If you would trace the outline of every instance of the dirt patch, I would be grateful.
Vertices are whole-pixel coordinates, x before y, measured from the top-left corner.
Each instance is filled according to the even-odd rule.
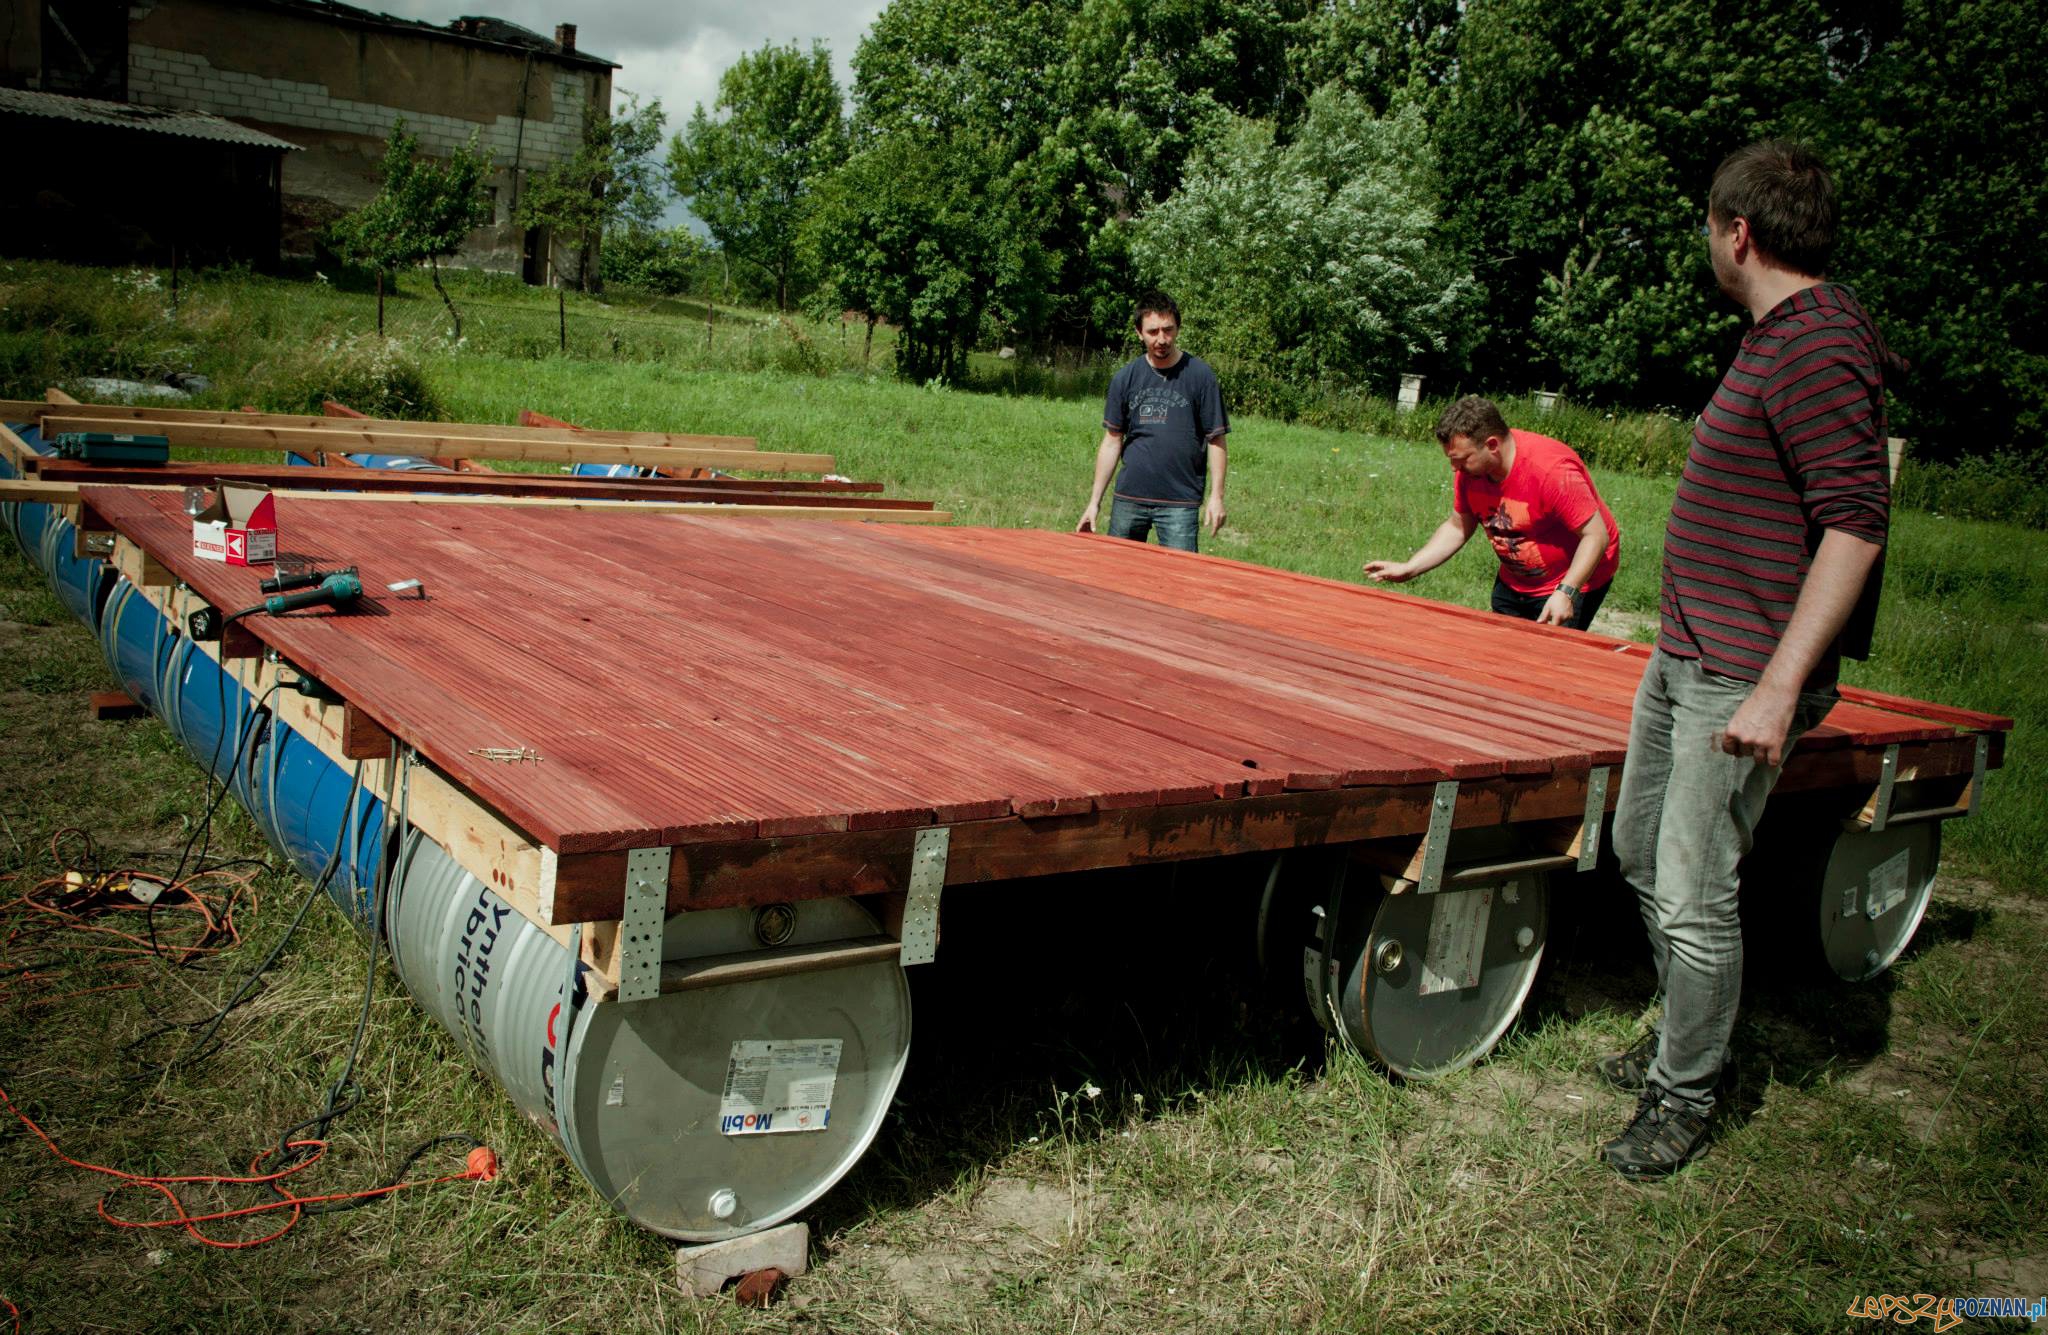
[[[880,1245],[865,1250],[852,1259],[863,1268],[878,1268],[911,1310],[927,1316],[961,1304],[1009,1279],[1042,1272],[1047,1257],[1074,1236],[1083,1223],[1084,1203],[1062,1187],[1012,1178],[990,1178],[959,1217],[949,1220],[940,1215],[947,1207],[935,1204],[927,1212],[932,1234],[901,1245]]]

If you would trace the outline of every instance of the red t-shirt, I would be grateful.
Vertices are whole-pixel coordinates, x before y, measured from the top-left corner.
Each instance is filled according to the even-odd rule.
[[[1503,582],[1512,590],[1527,595],[1549,595],[1563,582],[1579,542],[1579,531],[1597,511],[1609,532],[1606,549],[1584,587],[1598,589],[1611,581],[1618,567],[1621,535],[1616,520],[1595,489],[1583,462],[1569,446],[1552,438],[1517,429],[1511,431],[1516,453],[1506,476],[1498,482],[1460,472],[1454,474],[1454,511],[1475,517],[1496,550]]]

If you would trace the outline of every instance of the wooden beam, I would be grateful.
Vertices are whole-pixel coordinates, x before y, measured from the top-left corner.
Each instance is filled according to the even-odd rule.
[[[834,456],[712,448],[685,448],[593,442],[567,432],[571,439],[559,441],[503,434],[489,437],[462,437],[445,434],[362,429],[362,424],[338,419],[321,428],[150,421],[150,433],[164,435],[176,445],[283,452],[348,451],[549,462],[582,462],[685,467],[695,465],[774,473],[791,472],[829,473],[835,470]],[[104,428],[106,419],[48,415],[42,421],[46,435]]]
[[[654,431],[614,430],[565,426],[539,426],[441,422],[349,416],[292,414],[171,408],[152,405],[79,404],[76,400],[0,400],[0,418],[30,421],[53,415],[104,422],[149,423],[190,426],[231,425],[342,432],[369,430],[387,434],[423,435],[441,438],[509,438],[664,447],[753,450],[759,445],[755,437]]]
[[[153,557],[132,541],[122,537],[117,537],[111,559],[116,570],[140,589],[147,590],[166,588],[176,583],[175,577]]]
[[[115,690],[93,692],[88,699],[93,720],[100,721],[126,720],[148,715],[148,709],[134,700],[124,692]]]
[[[1127,808],[1039,820],[1011,817],[952,825],[946,871],[948,886],[1010,880],[1038,875],[1419,835],[1426,829],[1433,784],[1305,791],[1176,806]],[[796,902],[825,896],[898,894],[907,888],[916,828],[678,845],[673,852],[668,911]],[[1584,816],[1587,772],[1466,782],[1461,788],[1453,824],[1458,829],[1568,820]],[[627,858],[625,852],[579,854],[573,878],[559,874],[544,896],[542,911],[550,921],[584,920],[617,912]],[[1845,748],[1836,751],[1795,753],[1775,791],[1790,793],[1875,783],[1882,750]],[[1975,761],[1973,735],[1900,747],[1921,778],[1970,772]],[[1610,782],[1606,799],[1610,809],[1620,786]]]
[[[283,500],[314,499],[337,504],[480,506],[557,509],[586,511],[617,510],[639,513],[726,516],[736,515],[801,520],[919,524],[950,524],[951,511],[846,506],[792,505],[706,501],[604,500],[542,497],[455,495],[436,493],[372,493],[273,488],[273,495]],[[21,501],[74,505],[86,499],[80,489],[96,483],[22,482],[0,479],[0,502]]]
[[[902,941],[879,935],[848,940],[708,957],[664,963],[660,969],[660,991],[665,994],[828,970],[899,958]]]
[[[26,444],[4,421],[0,419],[0,459],[4,459],[17,479],[27,479],[34,473],[42,456]]]
[[[45,458],[36,472],[36,480],[87,485],[214,485],[222,479],[297,491],[332,489],[343,491],[565,497],[592,499],[743,502],[772,505],[866,506],[879,509],[932,509],[930,501],[855,495],[832,484],[786,479],[739,482],[706,478],[691,481],[636,477],[610,478],[517,472],[461,473],[355,468],[337,476],[337,470],[248,461],[183,460],[157,465],[98,464]],[[323,456],[330,464],[347,456],[329,453]]]
[[[58,505],[76,504],[80,502],[79,484],[74,482],[46,482],[36,478],[0,479],[0,503],[38,503]],[[1,441],[13,434],[0,425]],[[0,444],[0,453],[7,453],[4,446]]]
[[[375,722],[367,713],[353,703],[344,703],[340,744],[343,755],[351,759],[381,759],[391,755],[394,740],[392,735]]]
[[[64,405],[79,405],[79,400],[53,385],[45,389],[45,398],[49,404]]]

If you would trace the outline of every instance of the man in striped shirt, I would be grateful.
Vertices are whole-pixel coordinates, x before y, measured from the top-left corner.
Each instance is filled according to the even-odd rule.
[[[1832,707],[1840,657],[1867,655],[1888,521],[1884,371],[1893,360],[1867,313],[1847,289],[1824,279],[1839,217],[1832,179],[1818,159],[1801,145],[1768,140],[1733,152],[1716,171],[1708,206],[1708,246],[1717,283],[1754,321],[1698,424],[1666,529],[1659,638],[1635,700],[1629,748],[1615,815],[1614,844],[1624,875],[1637,888],[1664,999],[1662,1025],[1630,1051],[1601,1060],[1602,1076],[1641,1095],[1636,1114],[1622,1134],[1602,1145],[1605,1161],[1629,1178],[1663,1177],[1702,1151],[1737,1010],[1742,967],[1736,872],[1787,752]]]

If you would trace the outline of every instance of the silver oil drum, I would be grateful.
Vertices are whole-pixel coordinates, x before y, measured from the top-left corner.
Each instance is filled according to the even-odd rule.
[[[591,1004],[578,993],[563,1007],[570,953],[463,870],[437,845],[415,832],[407,839],[386,921],[395,965],[411,991],[502,1085],[524,1113],[549,1130],[594,1187],[636,1224],[681,1241],[712,1241],[773,1226],[808,1206],[840,1179],[871,1143],[894,1095],[908,1053],[911,1003],[901,967],[892,959],[670,994],[642,1002]],[[784,1054],[832,1053],[837,1061],[800,1067],[826,1107],[811,1129],[763,1130],[730,1113],[745,1103],[746,1079],[778,1044]],[[665,961],[760,951],[752,909],[678,913],[664,928]],[[879,930],[870,915],[848,899],[798,903],[788,947],[872,936]]]
[[[1548,877],[1527,871],[1492,883],[1449,887],[1432,894],[1389,892],[1375,873],[1353,864],[1329,889],[1305,973],[1311,1009],[1326,1028],[1405,1078],[1427,1078],[1457,1071],[1485,1057],[1518,1017],[1540,967],[1547,935]]]
[[[1819,930],[1824,957],[1835,974],[1848,982],[1866,981],[1882,973],[1899,958],[1917,931],[1929,905],[1940,854],[1940,822],[1930,820],[1878,829],[1845,829],[1835,840],[1822,876],[1819,909]]]

